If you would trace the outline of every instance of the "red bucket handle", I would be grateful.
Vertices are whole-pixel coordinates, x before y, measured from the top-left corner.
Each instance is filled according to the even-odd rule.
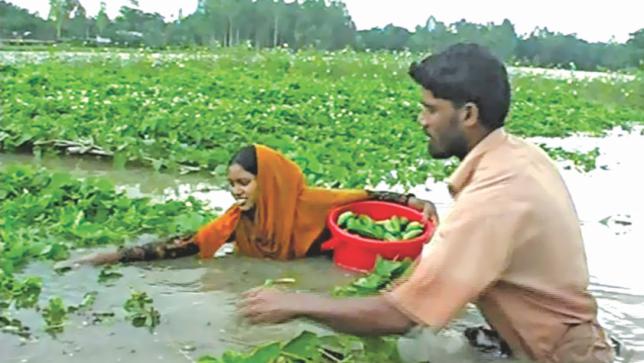
[[[326,251],[333,250],[340,244],[340,240],[336,238],[332,237],[332,238],[323,243],[322,242],[321,249],[322,251]]]

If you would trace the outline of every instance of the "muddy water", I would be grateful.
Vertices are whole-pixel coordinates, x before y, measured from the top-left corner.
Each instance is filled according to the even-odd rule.
[[[93,325],[89,317],[73,316],[63,333],[55,339],[38,331],[38,341],[21,344],[18,338],[7,335],[0,336],[0,347],[4,362],[159,362],[174,362],[189,361],[204,354],[220,354],[228,348],[242,349],[268,340],[287,339],[304,328],[322,333],[322,328],[300,321],[274,326],[250,326],[236,317],[234,305],[238,294],[247,289],[263,284],[266,278],[290,277],[297,281],[293,288],[306,288],[322,292],[337,284],[345,283],[351,278],[345,273],[335,268],[327,260],[319,259],[291,263],[263,262],[242,258],[229,258],[201,263],[190,258],[180,260],[124,267],[119,270],[125,276],[106,285],[97,283],[98,270],[87,267],[59,276],[51,273],[50,266],[43,264],[34,264],[27,269],[26,273],[43,276],[43,302],[51,295],[58,295],[67,303],[78,303],[87,291],[99,291],[94,311],[113,311],[116,315],[113,320]],[[125,321],[122,306],[130,293],[130,289],[145,291],[154,299],[154,306],[162,313],[162,323],[152,334],[144,328],[135,328]],[[36,314],[21,314],[25,323],[34,327],[42,326],[42,318]]]
[[[52,295],[61,296],[67,304],[78,304],[86,291],[99,291],[94,311],[112,311],[117,315],[113,320],[94,325],[87,317],[73,315],[63,333],[54,338],[42,332],[43,318],[35,312],[18,312],[17,316],[35,330],[35,340],[24,342],[12,335],[0,335],[1,362],[189,362],[204,354],[217,355],[229,348],[242,348],[270,340],[290,338],[303,329],[326,332],[324,328],[306,321],[297,321],[277,326],[250,326],[236,317],[234,305],[241,291],[261,284],[268,278],[292,277],[297,281],[292,288],[325,292],[352,279],[352,275],[334,267],[328,259],[320,258],[285,263],[227,257],[213,261],[201,262],[191,258],[121,267],[123,277],[106,285],[97,283],[99,270],[87,267],[60,275],[53,273],[49,263],[33,263],[23,273],[42,276],[45,282],[41,305]],[[644,362],[644,253],[644,195],[641,190],[644,178],[640,173],[641,157],[644,153],[644,137],[639,129],[631,133],[616,131],[603,138],[578,137],[562,139],[536,139],[549,145],[586,151],[598,146],[602,152],[597,164],[605,167],[585,174],[567,168],[566,162],[559,165],[576,203],[584,235],[591,277],[591,290],[598,300],[601,324],[626,347],[619,362]],[[116,171],[106,164],[85,159],[44,160],[46,167],[66,170],[80,176],[97,175],[108,177],[133,195],[147,194],[162,198],[176,198],[191,194],[208,201],[213,206],[225,207],[232,201],[228,193],[212,186],[212,180],[204,176],[171,176],[140,169]],[[431,337],[426,343],[435,347],[431,362],[476,362],[488,360],[465,347],[459,333],[463,326],[481,323],[481,317],[471,308],[439,337]],[[122,305],[129,295],[131,288],[148,292],[162,316],[162,324],[152,333],[143,328],[134,328],[123,319]],[[418,195],[435,201],[442,215],[450,209],[451,201],[444,184],[430,182],[412,190]],[[34,159],[24,156],[0,155],[0,165],[12,162],[31,163]],[[418,350],[417,346],[404,344],[407,353]]]

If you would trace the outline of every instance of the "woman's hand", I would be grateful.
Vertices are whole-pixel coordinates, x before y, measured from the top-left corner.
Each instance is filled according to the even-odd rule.
[[[120,261],[121,255],[117,252],[108,252],[106,253],[100,253],[82,257],[72,260],[63,261],[59,262],[54,265],[54,269],[71,269],[79,267],[83,265],[90,265],[97,266],[106,264],[110,264],[115,263]]]

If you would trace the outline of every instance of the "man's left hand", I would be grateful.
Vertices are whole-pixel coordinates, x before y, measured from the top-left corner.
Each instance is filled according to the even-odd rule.
[[[408,202],[409,206],[418,210],[422,211],[424,219],[431,221],[434,226],[437,226],[439,222],[439,218],[437,210],[435,206],[432,202],[414,197],[411,197]]]

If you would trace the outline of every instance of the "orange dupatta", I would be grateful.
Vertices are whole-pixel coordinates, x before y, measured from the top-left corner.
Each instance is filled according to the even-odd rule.
[[[328,213],[333,208],[347,203],[367,199],[367,192],[363,190],[344,190],[307,187],[303,173],[296,164],[277,151],[262,145],[254,145],[257,153],[258,170],[257,181],[259,190],[254,220],[243,216],[239,207],[233,206],[222,215],[202,228],[197,232],[195,240],[202,258],[209,258],[235,233],[236,250],[241,254],[252,257],[265,257],[282,260],[304,257],[315,240],[323,231]]]

